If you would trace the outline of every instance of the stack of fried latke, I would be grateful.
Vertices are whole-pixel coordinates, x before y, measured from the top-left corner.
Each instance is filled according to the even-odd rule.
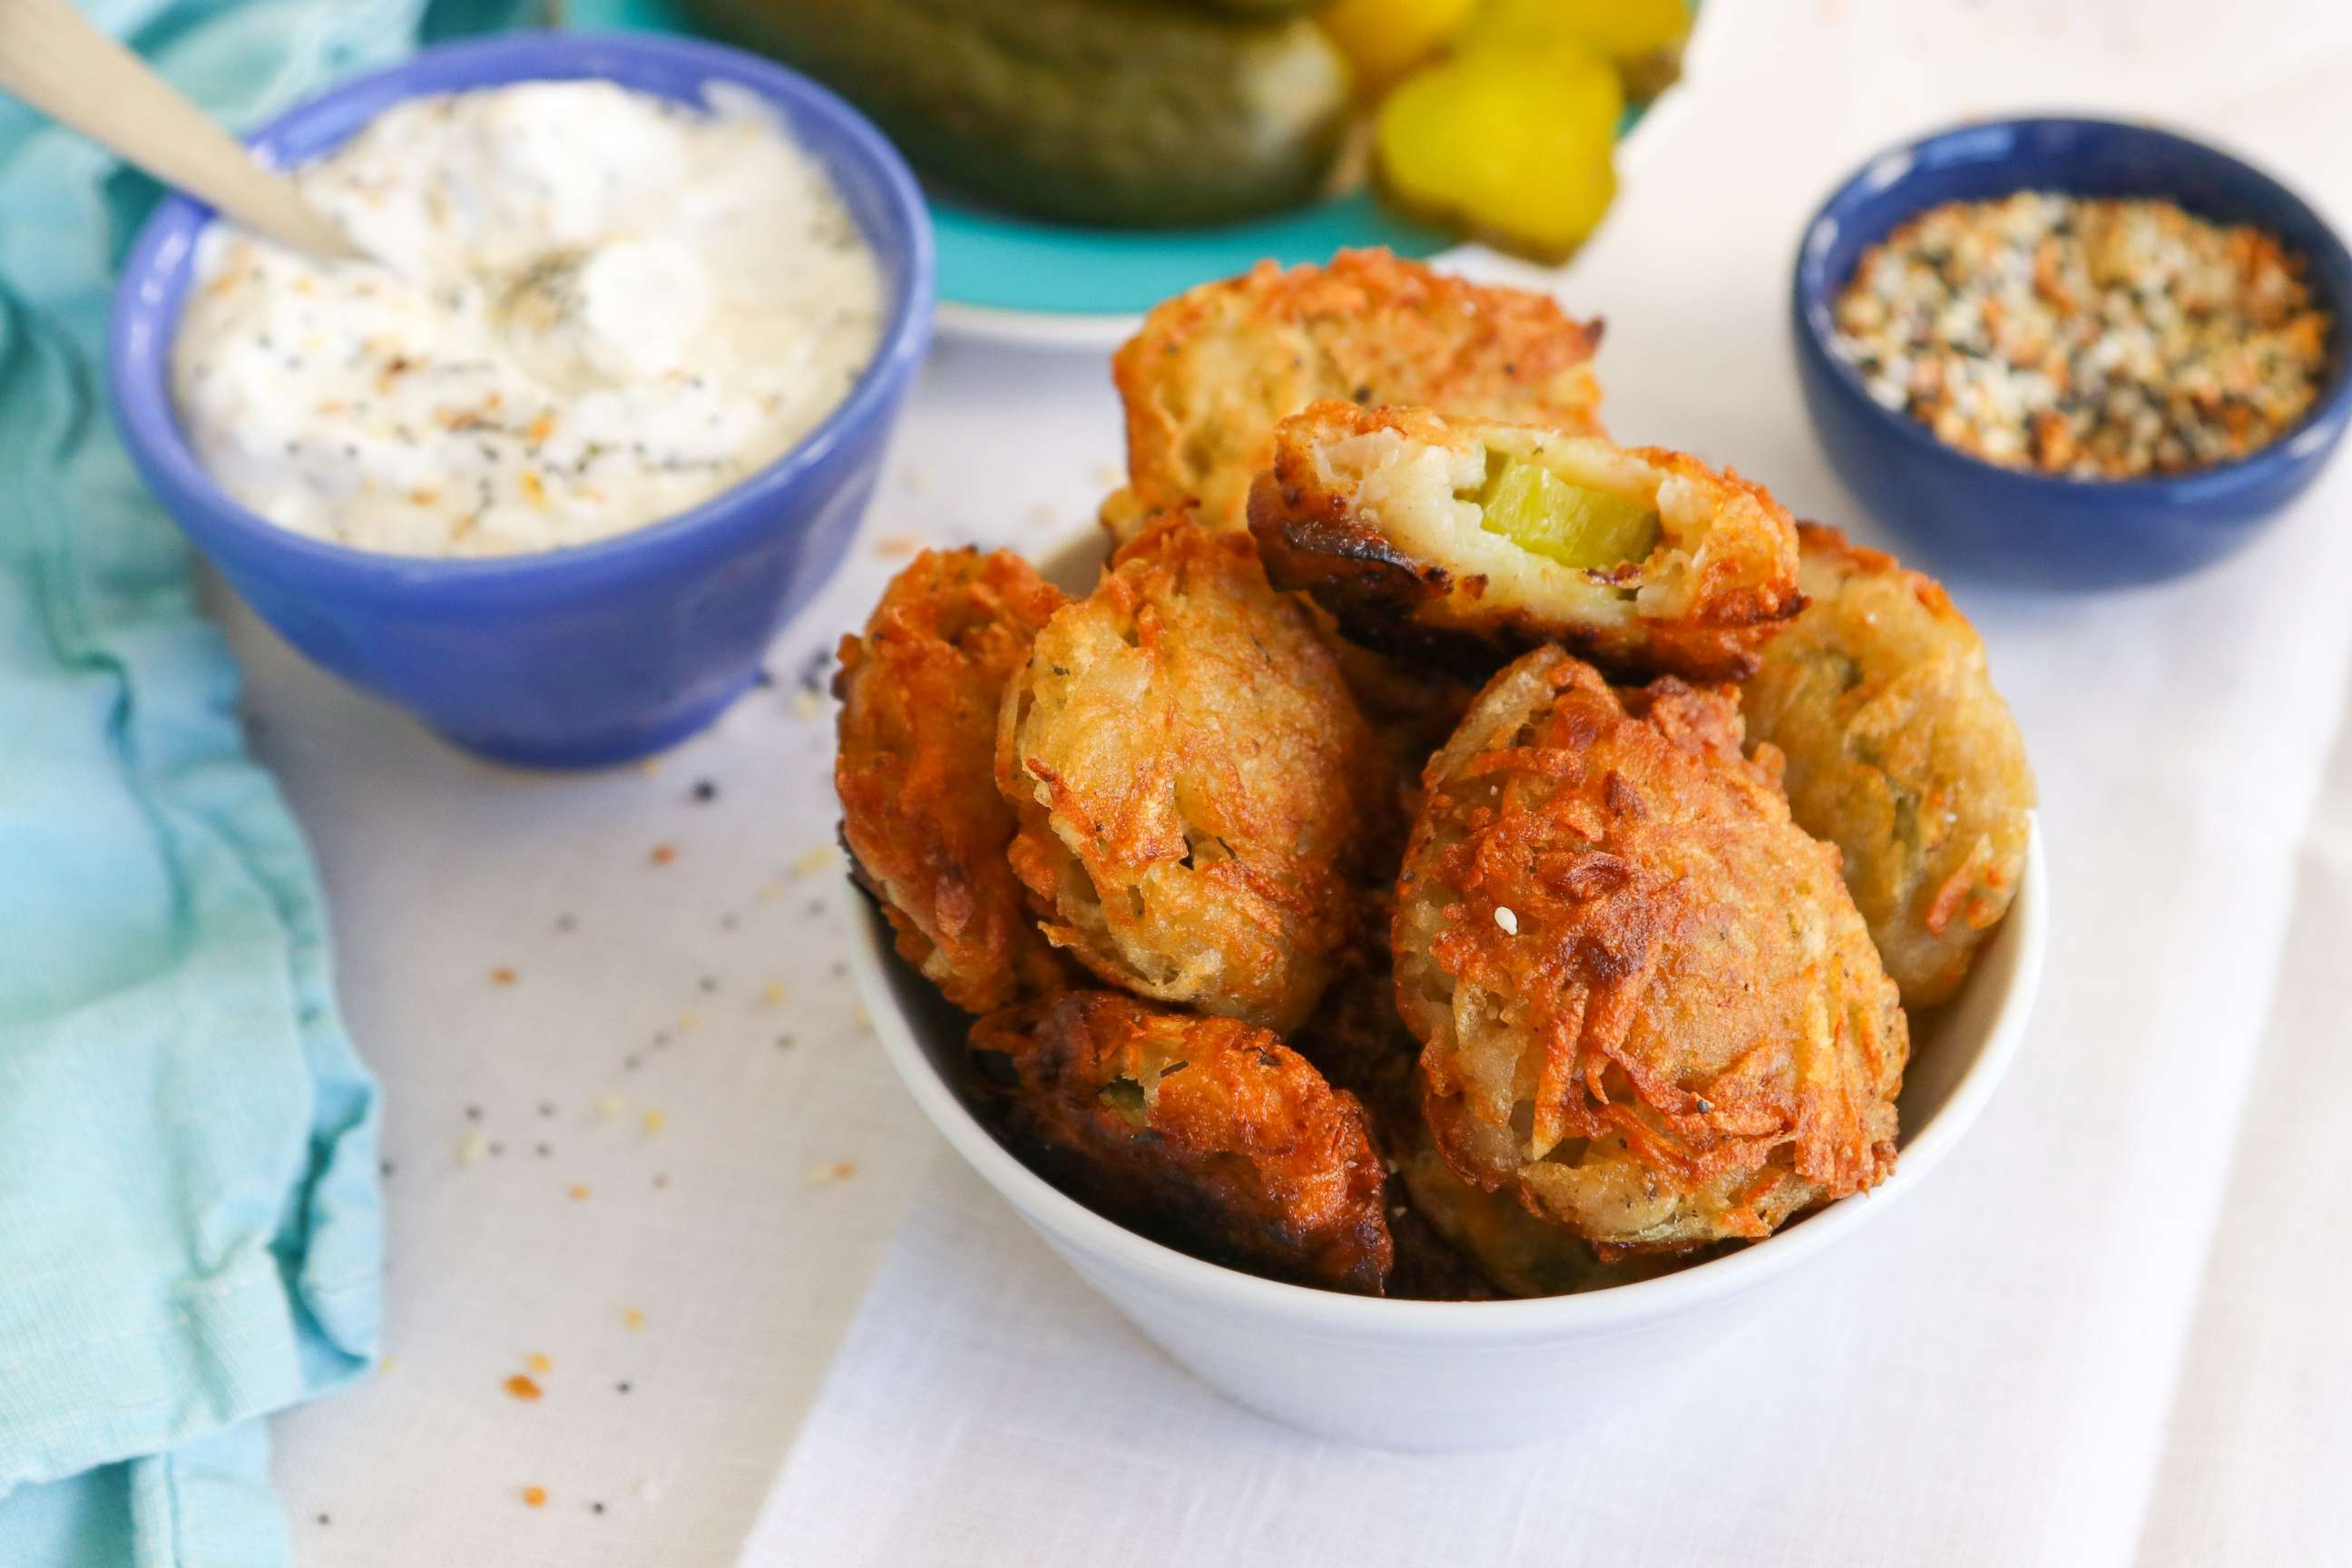
[[[1589,1289],[1707,1255],[1884,1179],[1895,1163],[1907,1015],[1948,997],[2017,889],[2033,792],[2021,745],[1972,629],[1932,581],[1790,516],[1765,489],[1677,452],[1609,443],[1589,362],[1600,334],[1542,296],[1474,286],[1374,252],[1200,288],[1159,308],[1116,360],[1129,424],[1129,483],[1104,507],[1118,546],[1091,594],[1071,600],[1009,553],[929,552],[903,571],[842,657],[838,785],[845,837],[909,962],[972,1014],[971,1062],[1011,1144],[1064,1189],[1137,1230],[1234,1268],[1334,1289],[1453,1298]]]

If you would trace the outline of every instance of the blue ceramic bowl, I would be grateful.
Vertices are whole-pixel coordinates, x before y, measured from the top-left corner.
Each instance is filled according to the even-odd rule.
[[[2215,149],[2147,126],[2078,119],[2032,118],[1967,126],[1929,136],[1880,156],[1837,191],[1808,225],[1795,265],[1791,308],[1802,391],[1815,427],[1836,468],[1868,512],[1916,544],[1918,553],[1946,574],[2063,587],[2112,585],[2174,577],[2235,550],[2316,476],[2352,418],[2352,377],[2347,374],[2347,309],[2352,306],[2352,254],[2309,206],[2278,182]],[[1862,252],[1907,218],[1944,202],[1996,198],[2026,188],[2088,195],[2169,198],[2200,216],[2262,226],[2308,259],[2307,284],[2335,319],[2327,384],[2307,420],[2275,444],[2236,462],[2176,477],[2127,480],[2062,478],[2004,468],[1944,446],[1917,420],[1873,402],[1857,374],[1831,350],[1832,301],[1851,279]]]
[[[207,478],[178,429],[169,393],[168,363],[195,241],[212,214],[189,199],[173,198],[158,208],[126,258],[114,300],[109,364],[116,418],[137,467],[165,507],[253,608],[294,646],[322,666],[409,710],[458,745],[504,762],[554,768],[603,765],[659,750],[706,725],[754,679],[764,650],[785,619],[812,596],[845,555],[929,331],[934,289],[933,239],[917,185],[899,156],[865,120],[828,91],[778,66],[719,46],[654,37],[524,33],[429,50],[394,68],[352,80],[281,117],[251,140],[272,163],[286,166],[329,152],[388,107],[409,97],[530,80],[594,78],[700,106],[707,84],[729,83],[765,99],[831,176],[881,264],[888,309],[877,357],[843,404],[790,453],[734,489],[669,521],[587,545],[539,554],[478,560],[415,559],[358,551],[281,530],[238,506]]]

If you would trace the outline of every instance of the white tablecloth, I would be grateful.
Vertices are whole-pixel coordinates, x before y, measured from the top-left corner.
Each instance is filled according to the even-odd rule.
[[[2352,1517],[2328,1486],[2352,1462],[2351,1361],[2335,1298],[2351,1016],[2335,987],[2352,925],[2352,465],[2342,464],[2255,550],[2189,583],[2092,598],[1961,590],[2029,736],[2043,789],[2056,928],[2041,1012],[2014,1077],[1962,1150],[1900,1211],[1771,1294],[1651,1398],[1503,1458],[1404,1458],[1317,1445],[1236,1411],[1190,1382],[1071,1279],[940,1148],[889,1078],[836,965],[828,705],[799,682],[918,539],[1049,545],[1079,527],[1116,475],[1118,419],[1100,358],[945,347],[928,371],[856,560],[776,649],[776,684],[656,768],[578,780],[524,777],[471,764],[313,671],[236,616],[262,734],[324,861],[352,1027],[389,1088],[392,1365],[370,1386],[278,1423],[278,1473],[310,1564],[1132,1563],[2313,1562],[2352,1558]],[[1739,465],[1806,514],[1854,522],[1805,428],[1786,341],[1785,272],[1802,216],[1859,159],[1897,136],[1976,110],[2058,105],[2149,112],[2244,149],[2352,220],[2352,10],[2338,4],[1883,5],[1713,0],[1685,87],[1641,132],[1608,229],[1556,285],[1573,308],[1610,319],[1601,361],[1612,430]]]

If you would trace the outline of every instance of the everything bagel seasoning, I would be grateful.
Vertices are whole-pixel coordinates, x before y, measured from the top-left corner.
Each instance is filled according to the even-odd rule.
[[[2213,225],[2164,201],[2089,199],[2023,191],[2000,201],[1946,204],[1912,219],[1866,252],[1836,305],[1834,351],[1859,373],[1874,401],[1920,420],[1944,443],[2000,465],[2085,478],[2126,479],[2200,468],[2246,457],[2289,433],[2312,407],[2321,386],[2331,321],[2305,288],[2303,261],[2259,228]]]

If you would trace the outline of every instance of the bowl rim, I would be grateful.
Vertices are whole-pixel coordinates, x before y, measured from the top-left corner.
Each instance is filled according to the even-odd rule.
[[[853,974],[887,1057],[927,1118],[961,1157],[1026,1219],[1080,1251],[1101,1254],[1201,1303],[1324,1331],[1507,1342],[1629,1327],[1669,1317],[1738,1292],[1788,1270],[1866,1224],[1925,1180],[1973,1125],[2006,1075],[2022,1042],[2041,984],[2048,932],[2047,875],[2038,813],[2030,813],[2026,870],[2006,920],[2019,946],[2009,983],[1977,1052],[1939,1110],[1908,1137],[1893,1174],[1878,1188],[1840,1200],[1761,1241],[1668,1275],[1580,1294],[1472,1302],[1427,1301],[1358,1296],[1268,1279],[1200,1259],[1131,1231],[1086,1207],[1033,1172],[1001,1143],[933,1067],[889,984],[890,966],[901,965],[887,921],[851,879],[841,883]]]
[[[1998,464],[1944,442],[1906,412],[1888,408],[1873,397],[1853,367],[1835,352],[1828,303],[1848,279],[1828,278],[1824,254],[1843,236],[1844,211],[1860,201],[1898,189],[1916,174],[1925,156],[1951,145],[2046,127],[2085,129],[2127,137],[2177,157],[2185,153],[2210,161],[2299,216],[2325,242],[2325,250],[2306,255],[2306,278],[2352,280],[2352,248],[2311,202],[2284,182],[2223,148],[2158,123],[2066,113],[2024,113],[1966,121],[1908,138],[1867,158],[1808,216],[1801,226],[1791,277],[1791,312],[1804,353],[1828,373],[1829,383],[1916,458],[1955,464],[1974,473],[2052,496],[2104,498],[2188,508],[2257,486],[2341,437],[2352,407],[2352,289],[2338,283],[2336,296],[2322,300],[2335,319],[2335,362],[2316,400],[2297,425],[2259,450],[2222,463],[2171,475],[2123,479],[2051,474]],[[1977,161],[1994,167],[2014,160],[2012,152]],[[1895,224],[1927,209],[1921,205],[1908,207]],[[1866,243],[1878,243],[1891,228],[1870,236]]]
[[[549,80],[605,80],[643,92],[613,72],[615,56],[654,61],[741,86],[770,105],[783,104],[823,123],[829,142],[868,176],[908,235],[902,281],[887,294],[888,313],[872,357],[848,393],[824,419],[771,463],[686,510],[596,541],[495,557],[438,557],[377,552],[313,537],[272,522],[229,497],[203,468],[183,433],[169,386],[169,349],[179,322],[152,295],[162,280],[193,267],[196,242],[219,215],[192,196],[168,192],[148,216],[121,260],[110,300],[107,352],[109,394],[119,432],[151,488],[184,504],[171,508],[184,527],[203,528],[301,561],[353,592],[541,585],[623,575],[681,541],[766,512],[872,420],[888,418],[900,388],[926,354],[935,307],[936,243],[917,181],[904,159],[871,122],[831,89],[772,60],[708,40],[643,33],[525,30],[428,47],[379,69],[356,74],[286,109],[241,138],[267,163],[277,165],[277,144],[320,121],[354,116],[352,133],[396,104],[427,95]]]

